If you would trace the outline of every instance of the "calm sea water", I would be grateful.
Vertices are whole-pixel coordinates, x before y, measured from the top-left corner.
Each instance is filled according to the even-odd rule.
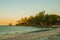
[[[22,26],[2,26],[4,27],[0,26],[0,38],[3,38],[13,36],[19,34],[25,33],[33,31],[42,30],[47,28],[40,28],[34,27]]]

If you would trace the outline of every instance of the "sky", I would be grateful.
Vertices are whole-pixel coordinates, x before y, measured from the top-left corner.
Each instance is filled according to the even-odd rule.
[[[60,0],[0,0],[0,25],[5,25],[11,23],[15,24],[17,20],[18,20],[22,17],[26,17],[37,14],[38,13],[44,10],[47,12],[45,13],[52,14],[56,14],[60,15],[59,12],[60,14]]]

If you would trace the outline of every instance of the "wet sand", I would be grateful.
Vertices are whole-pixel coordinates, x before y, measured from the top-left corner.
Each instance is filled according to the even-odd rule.
[[[59,40],[60,40],[60,28],[56,28],[56,29],[46,31],[34,33],[28,33],[17,35],[17,36],[4,39],[0,39],[3,40],[56,40],[54,39]]]

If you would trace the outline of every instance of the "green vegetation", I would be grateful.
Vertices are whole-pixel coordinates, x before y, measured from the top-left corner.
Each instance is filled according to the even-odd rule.
[[[49,16],[49,14],[45,14],[45,11],[41,11],[43,12],[40,12],[34,16],[27,17],[23,18],[20,19],[22,20],[18,20],[16,25],[19,26],[43,26],[41,27],[45,26],[48,27],[46,26],[56,25],[60,25],[60,16],[54,14],[50,14]]]

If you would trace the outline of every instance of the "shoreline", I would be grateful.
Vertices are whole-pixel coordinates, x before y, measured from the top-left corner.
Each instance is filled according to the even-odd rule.
[[[59,28],[60,26],[60,25],[14,25],[17,26],[26,26],[31,27],[34,26],[32,27],[44,28]]]
[[[29,32],[23,33],[21,34],[26,34],[35,33],[47,31],[55,29],[56,28],[43,28],[43,30],[38,30]],[[21,35],[20,33],[13,33],[15,34],[11,33],[9,34],[4,35],[6,36],[0,36],[0,39],[8,38],[12,37],[16,37],[15,36],[20,34]]]
[[[5,39],[0,39],[3,40],[29,40],[38,39],[36,38],[40,39],[40,38],[44,39],[44,37],[49,37],[53,35],[58,35],[58,32],[60,35],[60,28],[57,28],[55,29],[42,32],[38,32],[34,33],[36,32],[30,33],[25,34],[27,33],[24,34],[20,34],[14,37],[7,38]]]

